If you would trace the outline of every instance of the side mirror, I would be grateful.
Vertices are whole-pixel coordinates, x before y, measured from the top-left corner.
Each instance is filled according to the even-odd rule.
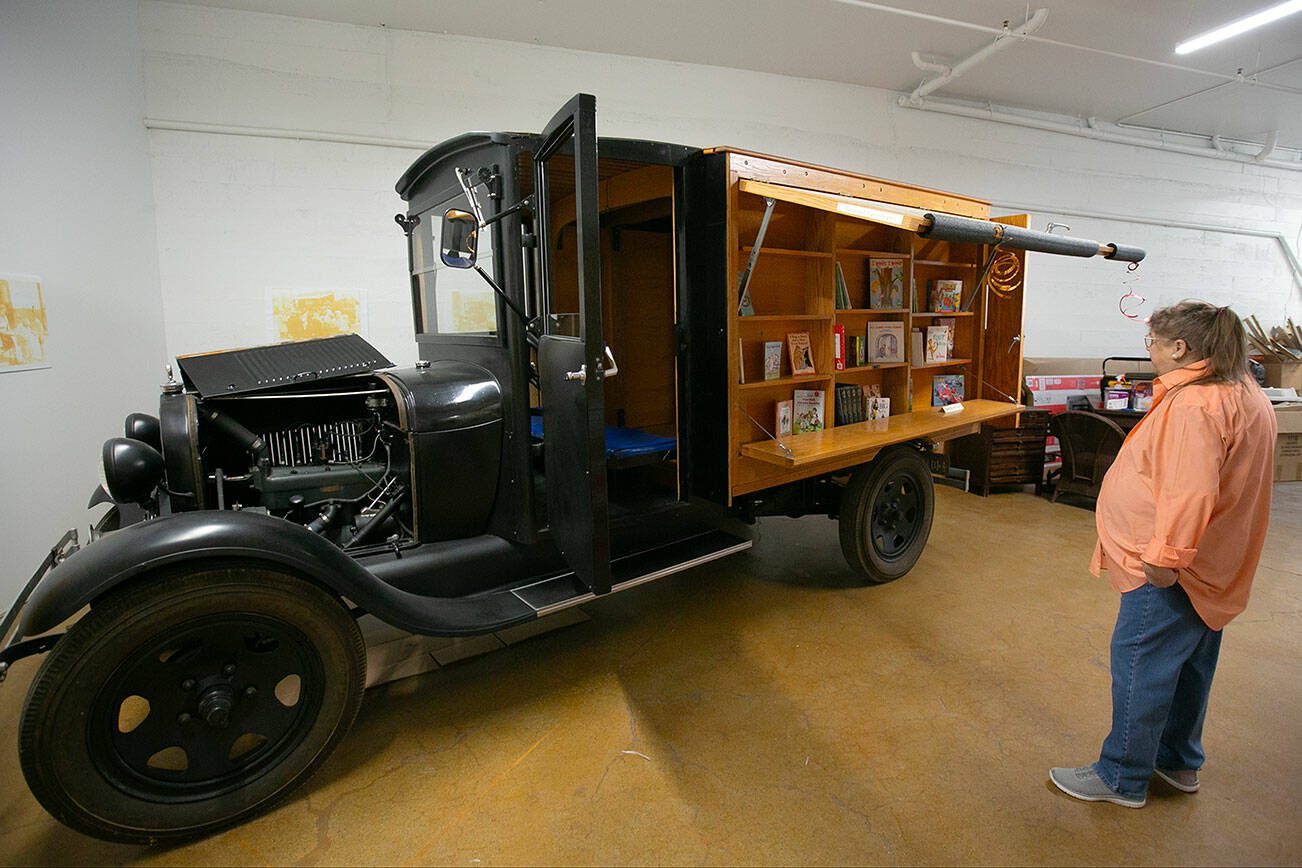
[[[453,209],[446,212],[443,218],[440,255],[442,263],[450,268],[467,269],[472,268],[476,262],[476,247],[479,224],[474,215],[464,211]]]

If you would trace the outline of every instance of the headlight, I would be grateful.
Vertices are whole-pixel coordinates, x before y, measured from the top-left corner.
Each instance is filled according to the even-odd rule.
[[[123,437],[112,438],[105,442],[102,453],[102,481],[105,489],[115,502],[144,504],[150,500],[155,489],[164,476],[164,460],[159,451],[141,441]]]

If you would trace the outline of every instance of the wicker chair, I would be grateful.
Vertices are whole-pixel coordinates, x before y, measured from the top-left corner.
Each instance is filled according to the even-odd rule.
[[[1056,501],[1059,495],[1065,492],[1097,499],[1104,477],[1118,453],[1125,438],[1125,432],[1114,422],[1095,413],[1083,411],[1066,411],[1053,416],[1050,421],[1050,432],[1059,440],[1062,458],[1062,468],[1051,500]]]

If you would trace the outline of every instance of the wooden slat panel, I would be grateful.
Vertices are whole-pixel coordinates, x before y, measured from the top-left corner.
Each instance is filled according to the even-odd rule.
[[[874,223],[915,232],[931,227],[931,220],[890,207],[893,203],[876,201],[750,180],[741,180],[738,187],[742,192],[817,209]]]
[[[876,200],[981,219],[988,219],[989,203],[983,200],[909,184],[767,155],[724,147],[708,149],[706,153],[727,151],[731,154],[730,162],[738,177],[823,191],[835,194]]]
[[[1022,406],[979,399],[966,402],[963,410],[952,415],[929,409],[890,417],[884,430],[876,423],[860,423],[786,438],[783,442],[792,453],[790,458],[777,443],[771,440],[746,444],[741,450],[744,456],[782,467],[795,468],[835,459],[849,465],[888,446],[920,439],[947,439],[973,432],[982,422],[1015,414]]]

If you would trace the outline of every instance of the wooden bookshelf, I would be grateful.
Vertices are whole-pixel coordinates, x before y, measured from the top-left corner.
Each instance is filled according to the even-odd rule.
[[[910,231],[836,212],[801,192],[809,189],[988,219],[988,205],[932,191],[883,185],[874,198],[854,191],[855,177],[823,172],[812,175],[793,164],[787,177],[772,159],[757,164],[752,155],[729,151],[729,190],[726,202],[731,296],[736,296],[736,279],[749,260],[764,210],[764,196],[741,190],[743,180],[783,185],[763,189],[776,201],[751,280],[750,293],[756,316],[740,317],[734,301],[727,319],[730,377],[729,493],[732,497],[869,460],[882,447],[921,438],[940,441],[974,431],[982,422],[1013,414],[1013,406],[983,384],[987,340],[985,298],[979,295],[966,311],[931,312],[928,294],[934,279],[959,280],[963,286],[960,305],[967,303],[987,251],[983,246],[927,240]],[[834,328],[841,325],[849,335],[866,336],[867,325],[877,322],[902,323],[906,359],[900,363],[834,366]],[[777,402],[791,399],[798,388],[824,391],[824,431],[782,436],[792,458],[773,439]],[[848,383],[875,390],[891,400],[890,419],[834,426],[836,386]],[[889,309],[869,308],[869,261],[886,257],[903,261],[904,305]],[[928,329],[942,319],[954,324],[953,360],[924,365],[911,358],[911,331]],[[951,416],[931,408],[933,376],[962,373],[964,410]],[[792,376],[786,333],[809,331],[817,376]],[[780,340],[783,350],[781,377],[763,381],[763,343]],[[836,270],[840,268],[852,307],[837,309]],[[1001,319],[1001,329],[1020,334],[1020,304],[1015,319]],[[1014,351],[1020,381],[1020,343]],[[739,364],[744,364],[746,379],[741,382]],[[1000,334],[1001,351],[1010,340]],[[1001,389],[1017,395],[1016,385]]]

